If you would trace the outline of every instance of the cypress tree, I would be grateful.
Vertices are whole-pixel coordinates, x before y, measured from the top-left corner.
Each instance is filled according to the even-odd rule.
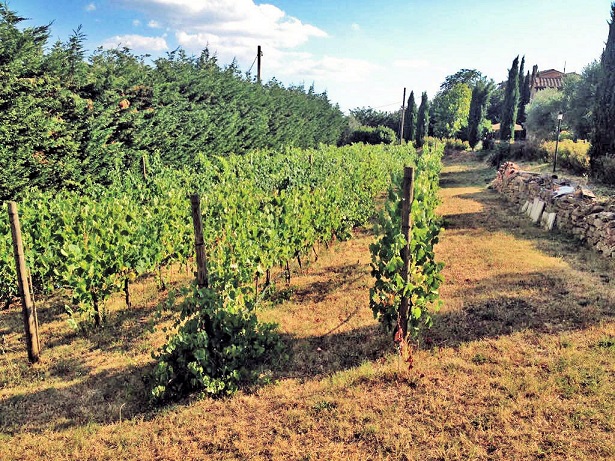
[[[531,95],[531,78],[528,70],[522,84],[520,88],[520,100],[518,116],[517,118],[520,124],[524,124],[527,118],[526,109],[527,104],[529,104]]]
[[[506,86],[504,100],[500,129],[500,139],[514,141],[514,132],[517,119],[519,100],[519,60],[518,55],[513,61],[509,74]]]
[[[493,87],[492,82],[487,83],[482,81],[477,83],[472,92],[468,122],[468,142],[473,149],[484,135],[484,130],[482,126],[485,119],[489,97]]]
[[[411,142],[415,140],[416,136],[416,132],[417,114],[418,111],[413,91],[411,91],[408,101],[405,117],[404,138],[407,142]]]
[[[423,91],[420,105],[418,109],[417,121],[416,134],[416,143],[417,147],[421,147],[424,143],[424,139],[427,134],[429,125],[429,106],[427,93]]]
[[[615,82],[615,2],[611,6],[611,20],[609,24],[609,32],[607,42],[601,58],[595,104],[593,113],[594,127],[589,155],[590,155],[590,166],[592,174],[599,177],[608,182],[615,182],[615,128]],[[605,158],[612,159],[613,167],[605,168]]]
[[[518,81],[519,91],[519,99],[517,120],[521,125],[525,120],[525,104],[529,103],[529,99],[525,102],[525,96],[526,92],[525,87],[525,82],[526,78],[525,71],[525,56],[523,56],[519,67]]]

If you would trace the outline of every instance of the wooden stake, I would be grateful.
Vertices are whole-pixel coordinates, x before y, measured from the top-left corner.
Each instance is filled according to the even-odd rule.
[[[191,197],[191,204],[195,238],[195,246],[197,269],[196,275],[197,281],[198,288],[208,287],[208,275],[207,271],[203,232],[202,215],[201,213],[200,198],[198,194],[193,194]]]
[[[414,176],[414,168],[410,167],[404,167],[403,193],[402,212],[402,232],[407,243],[402,250],[402,257],[403,261],[402,272],[402,279],[406,285],[409,280],[409,269],[411,256],[410,251],[411,229],[412,225],[411,214],[411,207],[413,200]],[[408,331],[409,298],[406,296],[402,296],[398,319],[398,331],[401,330],[401,339],[405,341]]]
[[[16,203],[12,201],[8,203],[8,210],[13,243],[14,254],[18,278],[18,288],[21,299],[28,358],[31,363],[37,362],[40,357],[40,344],[38,334],[38,325],[35,307],[33,305],[28,278],[28,273],[25,262],[24,250],[17,207]]]

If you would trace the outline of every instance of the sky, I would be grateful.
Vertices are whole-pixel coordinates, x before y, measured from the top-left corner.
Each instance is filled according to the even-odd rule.
[[[353,108],[368,107],[392,112],[401,107],[403,90],[414,91],[417,101],[424,90],[432,99],[445,77],[465,68],[475,69],[498,82],[505,81],[513,59],[518,55],[526,57],[526,71],[537,63],[539,70],[556,69],[580,73],[587,64],[599,58],[608,35],[611,0],[338,0],[124,0],[8,0],[8,8],[29,19],[23,26],[37,26],[51,23],[51,42],[66,41],[80,24],[87,37],[85,47],[90,53],[98,48],[129,47],[135,54],[159,57],[180,47],[197,57],[206,46],[222,66],[236,60],[240,69],[256,74],[255,60],[258,45],[262,46],[262,77],[266,81],[274,77],[286,85],[313,85],[317,92],[326,91],[330,100],[346,112]]]

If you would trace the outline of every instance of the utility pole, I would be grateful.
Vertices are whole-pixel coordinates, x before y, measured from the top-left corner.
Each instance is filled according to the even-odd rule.
[[[260,45],[258,45],[257,50],[257,82],[261,84],[261,60],[262,54],[263,56],[262,50]]]
[[[403,140],[404,129],[405,115],[406,92],[406,89],[404,86],[402,104],[400,123],[400,128],[399,132],[400,134],[400,145],[402,144]]]

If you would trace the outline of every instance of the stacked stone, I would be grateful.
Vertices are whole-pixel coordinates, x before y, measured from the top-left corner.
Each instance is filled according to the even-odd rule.
[[[546,216],[550,213],[556,213],[555,225],[561,232],[572,235],[608,256],[615,257],[615,200],[597,200],[594,194],[585,188],[565,180],[555,179],[549,176],[523,171],[514,162],[507,162],[498,169],[496,177],[490,186],[506,197],[508,201],[516,205],[523,205],[523,211],[527,210],[529,215],[532,202],[536,199],[544,203],[544,214],[542,222],[546,222]],[[573,193],[558,195],[558,190],[566,185]]]

